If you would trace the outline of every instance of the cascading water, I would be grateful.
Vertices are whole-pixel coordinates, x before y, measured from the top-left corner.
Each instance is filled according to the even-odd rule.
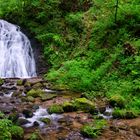
[[[35,77],[36,75],[35,61],[34,59],[33,52],[31,47],[30,42],[26,36],[21,32],[19,27],[8,22],[3,20],[0,20],[0,77],[5,78],[15,78],[13,77],[24,78]]]

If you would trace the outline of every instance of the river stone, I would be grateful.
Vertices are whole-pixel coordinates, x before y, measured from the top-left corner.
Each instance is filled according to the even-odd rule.
[[[33,112],[30,110],[26,109],[25,108],[22,112],[26,118],[30,118],[33,117]]]
[[[35,126],[39,126],[39,122],[36,121],[32,124]]]
[[[32,109],[33,108],[35,110],[39,109],[39,105],[33,105]]]
[[[30,123],[27,119],[21,118],[19,118],[17,122],[19,125],[26,125],[24,124]]]

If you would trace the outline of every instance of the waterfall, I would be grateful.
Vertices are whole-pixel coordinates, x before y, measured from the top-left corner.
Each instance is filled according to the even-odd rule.
[[[3,78],[16,78],[14,77],[22,78],[26,78],[35,77],[36,75],[36,71],[35,62],[34,58],[33,53],[29,39],[20,31],[20,27],[7,22],[8,21],[0,20],[0,77]]]

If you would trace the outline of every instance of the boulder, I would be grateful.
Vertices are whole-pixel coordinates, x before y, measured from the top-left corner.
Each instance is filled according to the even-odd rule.
[[[95,109],[95,105],[94,102],[92,102],[89,100],[85,98],[78,98],[74,100],[73,99],[72,103],[76,109],[82,111],[87,112],[94,113]]]
[[[24,109],[22,112],[26,118],[31,118],[33,116],[33,112],[32,111],[28,109]]]

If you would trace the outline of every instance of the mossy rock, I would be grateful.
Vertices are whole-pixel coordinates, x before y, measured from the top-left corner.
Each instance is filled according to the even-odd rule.
[[[55,105],[57,104],[53,105],[48,108],[48,112],[51,114],[54,113],[58,113],[59,114],[64,112],[63,107],[60,105]]]
[[[41,100],[43,101],[50,100],[58,96],[55,94],[44,94],[42,95],[41,96]]]
[[[121,109],[115,109],[112,114],[113,116],[113,118],[117,119],[115,118],[124,119],[130,119],[138,117],[139,113],[138,111],[134,110],[129,110],[125,109],[119,110]]]
[[[28,93],[27,91],[27,96],[31,96],[35,98],[38,97],[40,97],[44,94],[46,93],[42,90],[40,89],[34,90],[36,89],[31,89]]]
[[[4,84],[4,80],[0,78],[0,85],[3,85]]]
[[[21,80],[17,80],[17,84],[18,86],[22,86],[23,84],[23,80],[19,79]]]
[[[70,102],[64,102],[62,106],[65,113],[66,112],[71,112],[76,111],[76,107]]]
[[[34,89],[38,89],[42,88],[43,85],[41,83],[37,83],[33,85],[32,88]]]
[[[30,118],[33,117],[33,113],[32,110],[26,109],[25,108],[22,112],[26,118]]]
[[[31,83],[28,81],[26,81],[24,85],[26,87],[31,87]]]
[[[73,99],[72,103],[76,109],[81,111],[93,113],[95,112],[95,104],[89,100],[85,98],[78,98],[74,100]]]
[[[51,124],[51,120],[48,118],[43,118],[39,120],[47,124]]]
[[[35,98],[31,96],[27,96],[27,101],[32,102],[36,101],[35,100]]]
[[[114,95],[110,97],[109,101],[110,105],[114,107],[118,107],[123,108],[125,105],[125,98],[123,96],[119,95]]]

